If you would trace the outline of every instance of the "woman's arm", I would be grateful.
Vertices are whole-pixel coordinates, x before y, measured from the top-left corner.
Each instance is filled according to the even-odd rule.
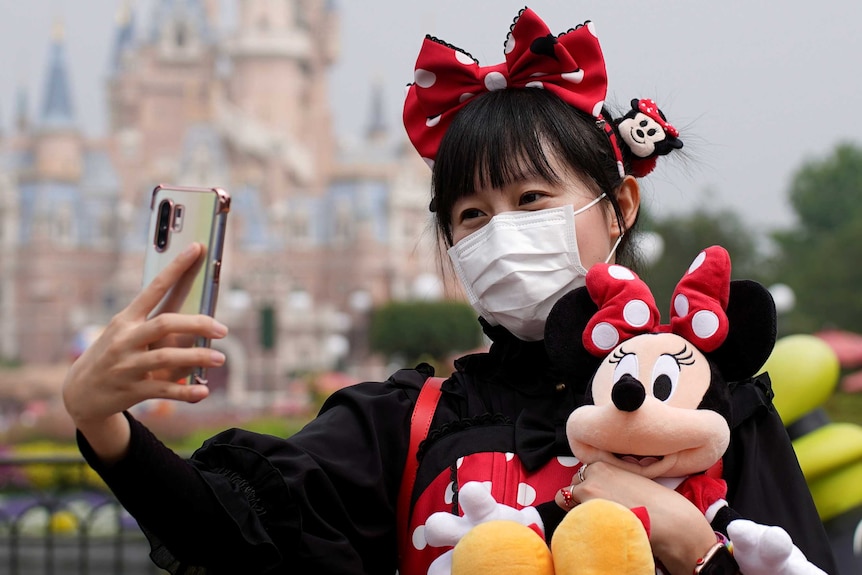
[[[210,439],[187,462],[176,456],[130,415],[125,417],[132,433],[125,458],[106,466],[81,435],[82,452],[148,534],[159,565],[173,573],[189,567],[228,569],[238,573],[267,573],[288,564],[298,572],[367,573],[393,573],[396,567],[395,508],[407,447],[407,432],[415,393],[397,384],[374,382],[342,390],[327,401],[320,415],[301,431],[287,440],[232,428]]]
[[[202,245],[193,244],[172,262],[123,310],[114,317],[99,337],[71,366],[63,384],[63,398],[65,406],[75,424],[88,440],[95,455],[107,463],[116,462],[126,454],[130,437],[128,425],[122,412],[147,399],[160,398],[189,402],[198,402],[208,396],[208,387],[200,385],[184,385],[176,382],[195,366],[214,367],[225,362],[221,352],[190,346],[195,337],[220,338],[227,334],[227,328],[208,316],[171,313],[180,306],[171,289],[195,263],[201,255]]]
[[[598,498],[608,499],[630,508],[645,507],[649,513],[650,523],[650,543],[656,556],[672,574],[689,575],[693,570],[696,563],[716,542],[716,535],[703,513],[681,494],[654,481],[602,462],[589,464],[582,483],[576,477],[570,493],[576,502],[583,502]]]
[[[217,338],[226,335],[226,328],[205,315],[190,316],[174,313],[171,289],[199,257],[201,246],[195,245],[178,257],[122,311],[115,316],[98,339],[72,366],[64,384],[63,395],[66,408],[79,430],[79,443],[87,458],[147,532],[164,567],[178,573],[188,566],[234,567],[232,572],[255,573],[288,562],[299,570],[346,573],[394,573],[396,560],[395,505],[406,454],[410,415],[415,394],[396,382],[361,385],[335,394],[312,423],[289,440],[232,429],[213,438],[187,463],[164,446],[145,428],[126,414],[129,408],[149,398],[165,398],[194,403],[208,396],[207,386],[176,384],[193,366],[217,367],[225,360],[220,353],[190,346],[195,336]]]
[[[279,560],[278,550],[269,538],[253,539],[247,536],[237,524],[237,518],[231,516],[221,504],[200,473],[187,462],[161,443],[147,428],[128,414],[120,414],[130,434],[125,457],[108,465],[96,453],[84,435],[78,432],[79,448],[87,461],[100,475],[126,510],[132,514],[150,539],[157,564],[173,573],[180,566],[233,565],[243,573],[261,573]],[[170,541],[170,552],[163,546]],[[250,507],[247,493],[245,507]],[[242,564],[236,564],[237,558],[241,558]]]

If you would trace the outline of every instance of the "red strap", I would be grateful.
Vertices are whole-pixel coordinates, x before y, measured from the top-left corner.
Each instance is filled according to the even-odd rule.
[[[401,564],[410,543],[409,525],[410,509],[412,494],[418,470],[418,461],[417,456],[419,444],[426,438],[441,394],[441,386],[445,378],[437,377],[428,377],[425,382],[416,401],[411,418],[409,445],[396,509],[399,551],[399,564]]]

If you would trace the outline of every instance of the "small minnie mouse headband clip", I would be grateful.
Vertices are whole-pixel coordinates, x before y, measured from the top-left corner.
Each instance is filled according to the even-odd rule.
[[[665,116],[652,99],[632,99],[631,108],[621,119],[615,121],[622,140],[625,145],[632,153],[631,170],[632,174],[638,177],[645,176],[653,170],[656,164],[658,156],[667,154],[676,149],[681,149],[684,143],[679,138],[679,131],[666,120]]]

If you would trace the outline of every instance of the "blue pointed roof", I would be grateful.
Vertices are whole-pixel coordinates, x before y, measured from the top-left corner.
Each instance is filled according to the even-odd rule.
[[[385,135],[387,131],[387,127],[385,121],[385,115],[383,97],[383,90],[381,82],[377,81],[372,86],[370,109],[370,117],[368,126],[366,130],[366,137],[372,137]]]
[[[126,3],[121,9],[118,19],[118,24],[116,30],[110,65],[110,72],[118,72],[122,67],[122,60],[124,53],[132,47],[134,39],[135,29],[135,12],[133,8]]]
[[[24,130],[28,127],[30,120],[28,108],[28,98],[26,90],[23,86],[20,86],[17,91],[15,109],[15,120],[17,129]]]
[[[65,57],[65,48],[62,38],[57,33],[51,47],[40,121],[40,126],[44,128],[64,128],[71,127],[74,122],[74,116]]]

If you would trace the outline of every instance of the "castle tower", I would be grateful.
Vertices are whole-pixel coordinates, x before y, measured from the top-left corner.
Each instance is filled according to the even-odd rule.
[[[148,190],[160,182],[174,180],[184,139],[189,126],[212,121],[214,113],[214,99],[218,91],[216,35],[209,23],[204,5],[198,0],[157,0],[149,29],[141,39],[136,38],[134,13],[123,7],[118,18],[108,91],[110,132],[116,136],[114,156],[123,186],[123,198],[135,209],[139,209]]]
[[[240,131],[249,134],[244,146],[268,153],[270,169],[265,168],[269,188],[266,192],[271,203],[277,201],[277,196],[297,189],[317,195],[322,190],[333,161],[334,144],[328,93],[328,71],[337,53],[336,16],[329,2],[322,0],[289,0],[278,2],[263,0],[239,0],[237,30],[225,47],[230,60],[231,73],[228,79],[225,110],[232,123],[240,125]],[[283,165],[285,170],[272,170],[272,163]]]
[[[156,183],[227,187],[233,196],[218,316],[231,327],[231,362],[251,392],[277,390],[288,373],[330,368],[338,358],[364,362],[367,318],[373,306],[389,299],[415,297],[417,280],[437,270],[432,252],[416,240],[428,226],[428,169],[414,153],[396,142],[384,116],[384,91],[374,84],[365,137],[357,146],[336,149],[327,78],[338,51],[337,15],[331,0],[240,0],[221,30],[220,0],[152,0],[153,12],[144,30],[128,0],[119,9],[111,52],[106,55],[109,132],[104,142],[83,137],[76,125],[61,31],[57,30],[48,63],[44,99],[28,119],[24,98],[19,101],[17,133],[2,139],[13,165],[8,180],[0,179],[0,219],[15,214],[19,229],[6,228],[6,245],[15,246],[16,259],[0,260],[0,270],[12,269],[15,285],[0,285],[0,310],[13,310],[14,338],[0,328],[0,353],[16,353],[9,342],[19,342],[20,359],[26,362],[52,362],[65,359],[69,344],[86,324],[104,325],[140,288],[149,195]],[[265,311],[274,313],[275,343],[264,345],[259,337]],[[344,337],[352,347],[345,359]]]
[[[20,135],[26,134],[30,128],[30,121],[27,102],[27,96],[26,91],[23,87],[19,87],[16,97],[15,112],[15,129],[17,134]]]
[[[14,300],[12,323],[18,345],[18,358],[26,363],[54,363],[66,361],[75,333],[91,310],[103,308],[110,271],[115,264],[115,229],[113,225],[117,185],[113,169],[101,144],[85,138],[74,117],[62,26],[56,24],[45,74],[45,86],[38,115],[29,131],[18,134],[11,143],[10,158],[15,177],[5,182],[6,208],[15,210],[17,218],[15,237],[3,239],[14,246],[16,258],[12,263],[15,285],[11,286]]]
[[[62,24],[57,22],[54,28],[42,105],[38,121],[35,148],[35,172],[39,177],[62,181],[73,181],[79,178],[81,174],[83,140],[80,131],[76,128],[65,57],[64,34]]]

